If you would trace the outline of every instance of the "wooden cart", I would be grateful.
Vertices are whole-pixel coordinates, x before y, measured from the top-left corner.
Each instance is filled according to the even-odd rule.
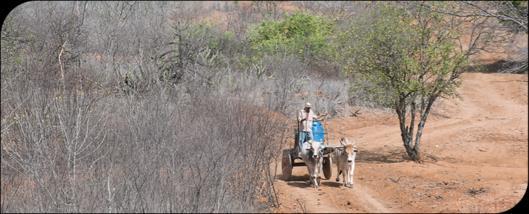
[[[302,166],[306,166],[301,157],[298,156],[298,151],[296,147],[294,148],[284,149],[282,155],[282,174],[284,180],[290,180],[292,172],[293,167]],[[332,175],[332,167],[331,169],[332,164],[331,153],[323,155],[322,171],[326,180],[330,179]],[[294,146],[298,144],[300,126],[299,128],[299,124],[295,132],[295,142]],[[328,143],[326,139],[326,132],[323,132],[324,136],[325,136],[322,143],[328,147]],[[318,120],[314,122],[319,122]]]

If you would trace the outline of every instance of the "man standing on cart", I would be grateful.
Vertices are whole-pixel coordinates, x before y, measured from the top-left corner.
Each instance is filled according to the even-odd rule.
[[[314,113],[311,109],[311,104],[307,102],[305,105],[304,109],[300,110],[298,114],[297,121],[298,119],[298,135],[299,135],[297,144],[298,152],[301,152],[302,144],[312,139],[313,139],[312,126],[314,120],[320,120],[326,115],[316,116]]]

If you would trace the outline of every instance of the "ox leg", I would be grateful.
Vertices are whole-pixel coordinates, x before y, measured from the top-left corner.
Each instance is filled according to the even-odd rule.
[[[349,173],[347,171],[342,173],[343,179],[343,185],[346,186],[347,186],[347,176],[345,176]]]
[[[341,170],[338,170],[338,173],[336,178],[336,182],[339,182],[340,180],[340,178],[339,177],[342,172]]]
[[[346,176],[347,177],[346,184],[347,187],[351,187],[351,176],[349,171]]]
[[[310,176],[310,181],[313,187],[316,188],[318,187],[317,177],[313,175]]]
[[[354,158],[355,160],[356,153],[354,153],[353,156],[353,161],[350,166],[348,172],[348,183],[351,188],[353,187],[354,183],[354,177],[355,163]]]
[[[350,173],[350,182],[352,188],[354,184],[354,172],[355,166],[354,161],[351,168],[349,175]]]
[[[317,185],[314,178],[315,178],[314,175],[314,171],[317,170],[309,166],[310,163],[307,161],[304,162],[307,164],[307,168],[310,176],[309,179],[308,184],[312,186],[313,185]]]
[[[352,189],[353,185],[353,174],[351,171],[349,174],[349,187],[351,187]]]

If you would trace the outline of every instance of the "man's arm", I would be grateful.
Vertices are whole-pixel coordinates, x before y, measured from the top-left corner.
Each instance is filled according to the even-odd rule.
[[[320,114],[317,116],[316,117],[317,120],[321,120],[325,119],[325,118],[327,115],[327,113],[322,113],[324,114]]]

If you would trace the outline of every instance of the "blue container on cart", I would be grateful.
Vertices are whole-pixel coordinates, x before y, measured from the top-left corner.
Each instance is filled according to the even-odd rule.
[[[316,120],[314,120],[312,126],[313,140],[322,143],[324,142],[324,128],[321,122]]]

